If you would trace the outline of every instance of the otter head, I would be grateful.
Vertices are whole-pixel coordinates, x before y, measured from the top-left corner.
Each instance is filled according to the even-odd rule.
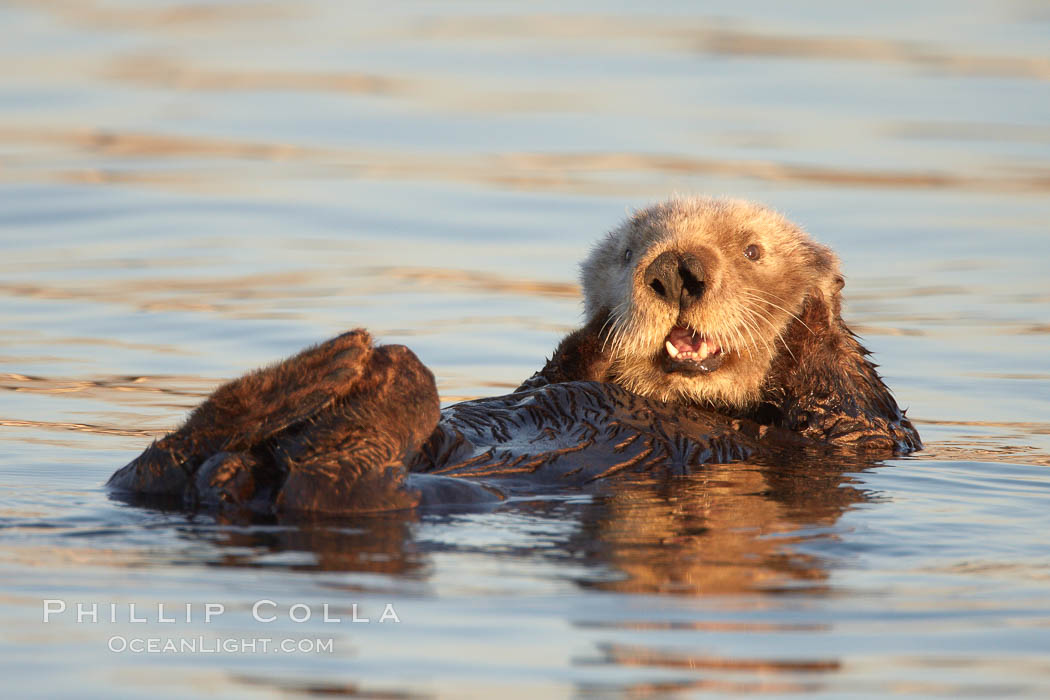
[[[758,402],[765,378],[777,357],[793,353],[785,340],[790,324],[799,322],[803,307],[811,298],[822,302],[833,322],[838,313],[838,294],[842,284],[837,259],[830,249],[813,241],[805,232],[774,211],[746,201],[698,198],[672,200],[640,211],[598,243],[581,266],[587,320],[608,317],[600,335],[611,358],[610,378],[635,393],[668,401],[680,400],[736,410]]]

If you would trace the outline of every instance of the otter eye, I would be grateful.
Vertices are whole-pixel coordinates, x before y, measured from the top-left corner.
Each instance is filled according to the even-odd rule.
[[[623,259],[625,263],[630,261],[632,256],[632,252],[631,249],[626,249],[624,253]]]
[[[755,261],[760,258],[762,253],[761,249],[758,245],[752,244],[747,246],[744,250],[744,255],[750,260]]]

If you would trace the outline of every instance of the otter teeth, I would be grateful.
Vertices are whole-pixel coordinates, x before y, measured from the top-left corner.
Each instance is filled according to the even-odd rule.
[[[711,354],[707,341],[702,342],[698,352],[690,351],[679,351],[670,341],[666,341],[665,347],[669,355],[674,359],[697,359],[702,360],[706,358]]]
[[[688,360],[701,361],[721,351],[717,343],[710,342],[694,329],[676,326],[665,341],[665,348],[668,355],[675,360]]]

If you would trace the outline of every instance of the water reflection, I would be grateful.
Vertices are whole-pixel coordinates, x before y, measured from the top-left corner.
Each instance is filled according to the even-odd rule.
[[[89,1],[48,0],[16,1],[10,4],[30,6],[37,11],[51,14],[70,24],[97,29],[144,30],[162,30],[175,33],[188,30],[196,32],[210,27],[217,30],[238,27],[251,20],[283,20],[292,15],[291,6],[273,3],[241,2],[228,4],[206,5],[195,3],[165,3],[152,6],[140,4],[115,4]]]
[[[679,481],[634,483],[596,500],[581,519],[581,529],[572,546],[620,573],[623,578],[587,584],[605,590],[696,595],[801,589],[818,591],[828,575],[820,559],[791,548],[794,543],[816,536],[812,531],[831,527],[850,505],[864,501],[865,495],[849,485],[846,469],[833,463],[814,462],[765,466],[745,464],[709,465],[702,474]]]
[[[596,152],[570,151],[541,153],[517,152],[465,154],[460,151],[446,153],[310,147],[288,143],[203,138],[150,132],[45,129],[10,123],[0,124],[0,146],[34,144],[39,149],[53,149],[55,153],[37,153],[33,163],[0,173],[0,181],[18,182],[27,178],[43,182],[154,185],[169,189],[189,189],[221,193],[240,191],[258,179],[308,176],[340,180],[357,179],[385,181],[442,180],[512,190],[637,196],[651,177],[719,177],[856,188],[943,189],[995,193],[1037,194],[1050,190],[1050,177],[1043,168],[1012,168],[998,174],[952,170],[870,168],[857,163],[846,167],[751,159],[721,159],[623,151]],[[163,167],[143,159],[220,159],[224,162],[190,172]],[[258,171],[258,161],[304,167],[298,171]],[[86,163],[81,167],[70,167],[71,152]],[[114,159],[111,166],[97,168],[100,158]]]
[[[307,570],[356,572],[415,577],[425,572],[425,553],[419,552],[413,538],[413,528],[418,522],[418,515],[411,512],[378,515],[350,521],[328,522],[297,522],[291,525],[265,525],[251,526],[251,519],[229,515],[217,517],[218,529],[189,530],[187,537],[204,540],[216,547],[216,556],[210,563],[220,566],[243,567],[265,567],[276,566],[298,571]],[[299,557],[289,555],[304,554],[309,556]]]
[[[260,688],[269,692],[277,692],[283,695],[297,695],[360,698],[367,700],[430,700],[436,696],[427,692],[420,693],[400,690],[384,690],[380,691],[354,683],[325,682],[317,679],[306,679],[298,680],[279,678],[262,678],[256,675],[233,675],[230,679],[249,688]]]
[[[541,498],[510,501],[499,508],[500,515],[525,517],[534,524],[551,523],[555,534],[545,531],[542,541],[487,541],[480,547],[470,543],[471,526],[458,521],[456,510],[407,511],[353,519],[260,521],[257,516],[219,515],[218,527],[188,528],[183,535],[216,546],[212,563],[222,566],[271,566],[290,553],[298,553],[287,567],[297,569],[425,576],[429,555],[451,551],[520,559],[540,556],[562,566],[571,562],[587,570],[576,582],[583,588],[626,593],[652,593],[697,596],[754,592],[803,591],[820,594],[828,574],[823,559],[794,548],[797,543],[828,536],[839,518],[850,506],[867,501],[866,493],[852,486],[851,474],[869,464],[817,459],[773,464],[742,463],[706,466],[702,472],[687,477],[631,476],[610,480],[586,498]],[[431,529],[451,527],[449,537],[433,539]],[[455,527],[463,527],[464,542],[457,542]]]
[[[345,27],[351,34],[384,41],[419,41],[464,42],[512,40],[579,42],[640,41],[669,50],[731,56],[770,57],[899,64],[956,75],[1050,79],[1050,61],[1046,57],[969,51],[964,47],[946,48],[930,42],[859,36],[841,29],[802,34],[774,25],[760,31],[735,27],[719,16],[677,18],[673,21],[656,17],[630,17],[592,12],[586,15],[525,13],[512,15],[460,14],[427,15],[396,26]],[[246,25],[257,31],[299,19],[309,21],[316,7],[269,3],[243,3],[215,6],[177,3],[169,7],[107,6],[96,3],[52,1],[31,3],[35,10],[50,13],[75,26],[149,33],[176,39],[188,32],[220,31],[235,35]],[[315,20],[312,24],[324,40],[331,40],[330,28]],[[1024,17],[1024,10],[1019,8],[1005,14]]]
[[[795,659],[727,658],[711,654],[668,651],[654,648],[617,645],[608,645],[600,648],[600,655],[592,663],[619,666],[684,670],[696,673],[717,671],[756,674],[765,680],[734,681],[722,678],[665,682],[658,684],[632,684],[629,690],[639,693],[697,690],[742,693],[791,693],[814,692],[824,687],[821,682],[789,678],[801,674],[823,674],[840,671],[843,663],[836,659]]]

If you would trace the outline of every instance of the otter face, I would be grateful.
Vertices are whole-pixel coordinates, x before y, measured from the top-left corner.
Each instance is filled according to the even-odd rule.
[[[834,299],[842,285],[836,256],[779,214],[759,205],[739,200],[694,198],[674,200],[640,211],[598,243],[581,267],[587,320],[609,314],[602,335],[612,358],[611,379],[633,392],[667,401],[682,400],[732,409],[744,407],[757,401],[765,377],[777,355],[791,352],[784,339],[789,324],[796,320],[807,297],[820,294],[836,310]]]

